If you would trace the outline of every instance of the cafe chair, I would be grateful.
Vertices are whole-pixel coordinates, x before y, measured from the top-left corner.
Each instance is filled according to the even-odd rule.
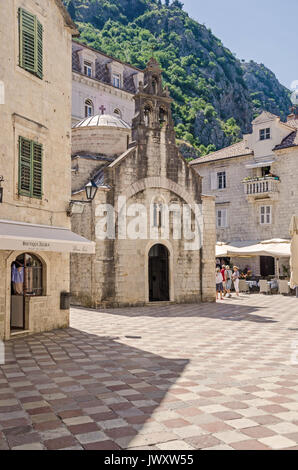
[[[244,279],[240,279],[239,282],[239,291],[244,293],[248,293],[250,292],[249,285]]]
[[[260,293],[267,294],[271,293],[270,285],[269,285],[267,280],[266,280],[263,279],[259,281]]]
[[[278,283],[278,290],[279,294],[286,295],[288,295],[290,293],[290,289],[289,284],[287,280],[279,280]]]

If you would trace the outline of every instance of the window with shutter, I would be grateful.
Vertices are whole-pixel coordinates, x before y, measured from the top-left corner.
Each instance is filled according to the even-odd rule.
[[[216,224],[217,228],[224,228],[228,227],[228,220],[227,216],[228,214],[228,210],[225,208],[221,209],[217,209],[216,212]]]
[[[226,172],[224,171],[222,172],[218,172],[217,175],[217,189],[225,189],[226,187]]]
[[[19,142],[19,194],[30,196],[31,180],[31,141],[20,137]]]
[[[36,198],[41,198],[42,196],[42,145],[34,142],[32,144],[33,149],[32,154],[32,196]]]
[[[42,79],[43,76],[43,28],[40,22],[38,21],[36,16],[21,8],[19,10],[19,66]]]
[[[264,225],[268,225],[272,223],[272,206],[261,206],[260,209],[260,224]]]
[[[212,172],[211,174],[210,172],[210,182],[211,190],[213,190],[217,189],[217,174],[216,172]]]
[[[42,145],[33,141],[20,137],[19,140],[19,179],[18,190],[20,195],[37,198],[42,198],[42,154],[43,152]]]

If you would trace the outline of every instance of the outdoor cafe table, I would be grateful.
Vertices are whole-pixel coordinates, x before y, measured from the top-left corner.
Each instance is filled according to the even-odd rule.
[[[246,282],[249,286],[249,288],[251,288],[255,286],[256,287],[258,287],[259,283],[258,285],[258,281],[248,280],[246,280]]]

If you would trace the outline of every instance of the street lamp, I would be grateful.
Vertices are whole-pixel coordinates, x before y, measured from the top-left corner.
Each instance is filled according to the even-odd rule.
[[[97,190],[97,186],[94,181],[90,181],[85,187],[86,195],[88,201],[92,201],[94,198],[96,194]]]

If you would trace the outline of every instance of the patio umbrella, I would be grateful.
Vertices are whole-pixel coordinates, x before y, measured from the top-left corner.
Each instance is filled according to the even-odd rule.
[[[271,256],[275,258],[283,257],[288,258],[290,257],[290,240],[278,239],[274,239],[270,240],[266,240],[253,244],[247,244],[247,246],[237,247],[229,246],[227,250],[228,256],[246,257],[261,256]]]

